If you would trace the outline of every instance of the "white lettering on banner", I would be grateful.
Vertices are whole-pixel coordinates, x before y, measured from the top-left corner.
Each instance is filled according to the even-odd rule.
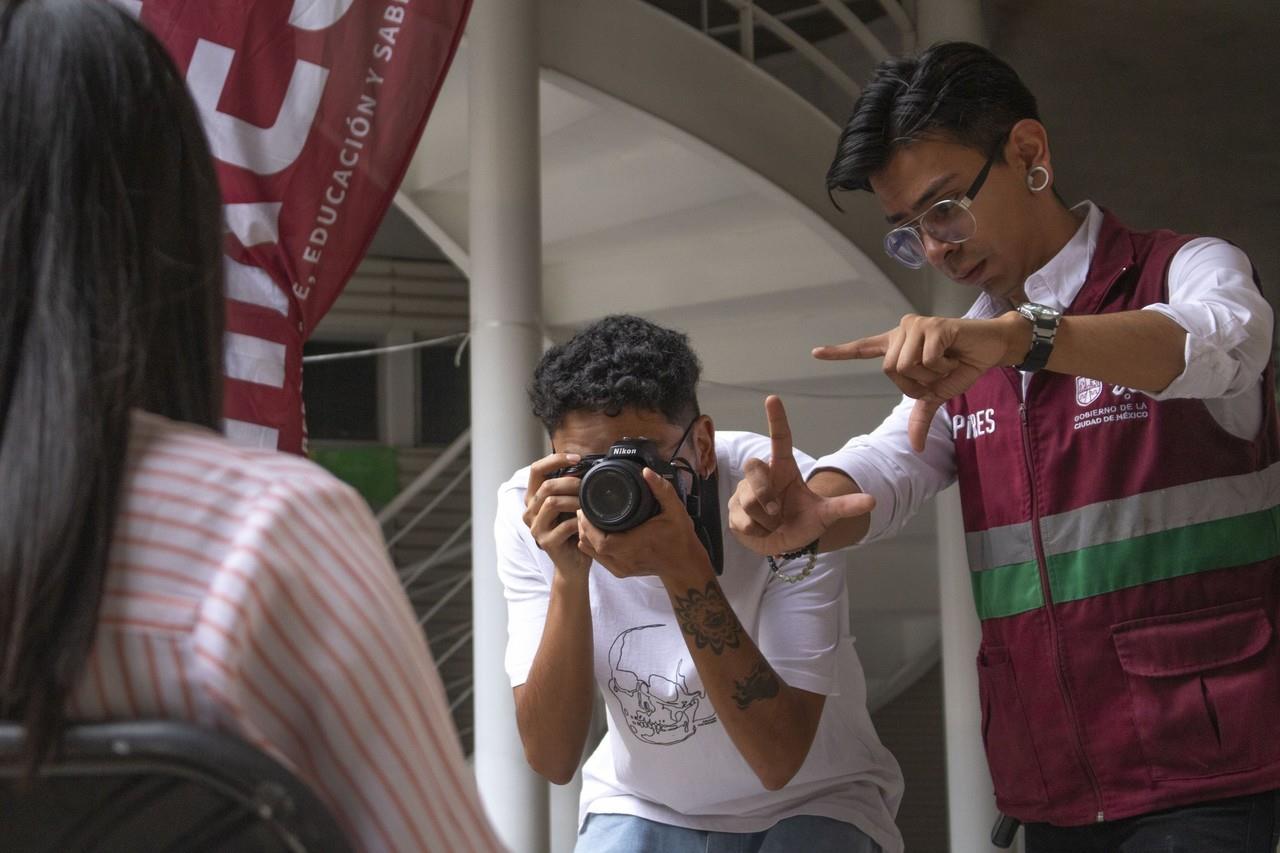
[[[225,370],[232,381],[229,408],[248,421],[263,420],[263,444],[278,442],[295,451],[306,435],[300,421],[298,346],[343,285],[374,225],[370,218],[383,210],[395,191],[383,178],[406,164],[444,69],[413,68],[420,46],[433,54],[444,47],[438,38],[446,33],[454,47],[465,19],[467,0],[439,0],[422,20],[410,12],[410,0],[292,0],[156,3],[149,0],[106,0],[159,29],[158,36],[180,61],[218,168],[226,204],[224,211],[229,328],[243,335],[228,335]],[[259,50],[260,45],[296,44],[281,50]]]
[[[245,247],[278,242],[278,222],[282,204],[278,202],[229,203],[223,206],[224,220],[227,227]]]
[[[227,331],[224,337],[224,369],[228,377],[254,383],[280,388],[284,387],[286,347],[282,344],[256,337]]]
[[[278,446],[279,430],[235,419],[228,418],[223,421],[223,433],[230,441],[239,446],[275,450]]]
[[[289,23],[300,30],[317,31],[327,29],[343,17],[355,0],[294,0],[293,8],[290,14]]]
[[[330,231],[337,223],[368,136],[372,132],[378,104],[378,98],[367,91],[361,93],[353,113],[344,120],[346,133],[338,154],[338,168],[331,173],[331,181],[323,192],[323,203],[319,206],[313,227],[301,252],[301,259],[313,269],[305,276],[306,284],[295,282],[292,289],[299,300],[306,301],[317,280],[316,270],[323,257],[323,248],[328,242]],[[386,78],[370,67],[365,72],[365,85],[367,89],[379,87]],[[383,19],[402,21],[405,11],[396,4],[384,8]],[[390,59],[392,52],[388,44],[375,44],[373,52],[375,58]],[[390,33],[384,28],[379,31],[380,37],[394,45],[395,33]],[[408,0],[392,0],[394,4]]]
[[[289,303],[286,295],[264,269],[254,266],[242,264],[224,254],[224,272],[226,295],[229,299],[268,308],[287,318],[289,311]]]
[[[392,0],[384,9],[383,20],[396,25],[383,27],[378,30],[378,36],[382,43],[375,43],[372,53],[375,59],[385,62],[390,62],[394,53],[393,49],[399,34],[401,24],[405,17],[405,12],[402,7],[408,4],[409,0]]]
[[[989,408],[964,415],[952,415],[952,424],[953,438],[975,438],[994,433],[996,429],[995,413],[993,409]]]
[[[301,153],[317,113],[329,71],[325,68],[303,60],[297,60],[283,102],[272,127],[261,128],[217,110],[235,55],[235,50],[199,38],[187,72],[187,82],[200,113],[213,155],[218,159],[263,175],[275,174],[291,166]]]

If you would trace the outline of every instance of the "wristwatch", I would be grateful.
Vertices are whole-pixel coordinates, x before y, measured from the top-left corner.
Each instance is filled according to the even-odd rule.
[[[1030,349],[1022,362],[1015,367],[1019,370],[1029,372],[1041,370],[1046,366],[1053,348],[1057,329],[1062,316],[1061,311],[1036,303],[1024,303],[1016,307],[1017,312],[1032,323],[1032,340]]]

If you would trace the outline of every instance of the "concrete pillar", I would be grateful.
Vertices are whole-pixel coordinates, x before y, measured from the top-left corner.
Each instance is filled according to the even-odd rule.
[[[540,353],[541,260],[537,0],[475,0],[468,27],[470,163],[469,190],[470,204],[472,503],[475,749],[474,764],[482,799],[503,843],[520,853],[545,853],[548,846],[548,785],[528,768],[516,726],[511,688],[503,664],[506,641],[506,606],[497,573],[493,529],[497,487],[515,471],[543,454],[543,436],[529,410],[524,388]]]
[[[583,780],[580,766],[571,781],[564,786],[554,785],[550,786],[550,853],[573,853],[577,841],[578,815]]]
[[[986,853],[995,849],[990,843],[990,832],[997,813],[981,738],[981,715],[975,666],[980,630],[970,587],[958,487],[952,487],[936,498],[940,611],[950,842],[954,853]],[[963,40],[985,45],[987,39],[979,0],[918,0],[916,7],[918,42],[921,49],[941,40]],[[977,295],[934,271],[930,271],[932,311],[935,315],[962,316]]]
[[[935,498],[940,602],[939,606],[944,708],[950,849],[956,853],[986,853],[995,849],[989,842],[990,831],[997,814],[981,734],[981,714],[975,666],[981,631],[973,600],[964,536],[958,485],[950,487]],[[930,269],[931,311],[936,315],[959,317],[967,311],[976,293],[946,279],[942,274]]]
[[[961,521],[961,510],[958,487],[953,486],[935,497],[938,550],[940,617],[948,803],[949,833],[952,853],[987,853],[996,849],[989,842],[990,832],[997,814],[981,736],[981,712],[974,664],[979,644],[979,625],[973,603]]]
[[[388,354],[379,359],[380,380],[382,384],[380,396],[382,408],[382,442],[394,447],[413,447],[416,443],[417,408],[419,401],[416,385],[418,350],[409,350]],[[406,330],[393,330],[384,335],[382,346],[394,346],[412,343],[414,339],[413,332]]]

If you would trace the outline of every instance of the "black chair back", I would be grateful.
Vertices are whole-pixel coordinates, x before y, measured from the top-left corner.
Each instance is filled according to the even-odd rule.
[[[305,784],[267,755],[236,738],[182,722],[164,720],[82,724],[69,727],[53,759],[43,766],[34,781],[25,781],[20,756],[24,734],[20,725],[0,724],[0,849],[25,853],[233,853],[350,853],[352,848],[326,807]]]

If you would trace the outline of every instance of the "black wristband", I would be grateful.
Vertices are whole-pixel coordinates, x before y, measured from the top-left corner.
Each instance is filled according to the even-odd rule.
[[[818,549],[820,537],[800,549],[793,551],[783,553],[777,556],[784,560],[791,560],[811,554],[816,554]]]

